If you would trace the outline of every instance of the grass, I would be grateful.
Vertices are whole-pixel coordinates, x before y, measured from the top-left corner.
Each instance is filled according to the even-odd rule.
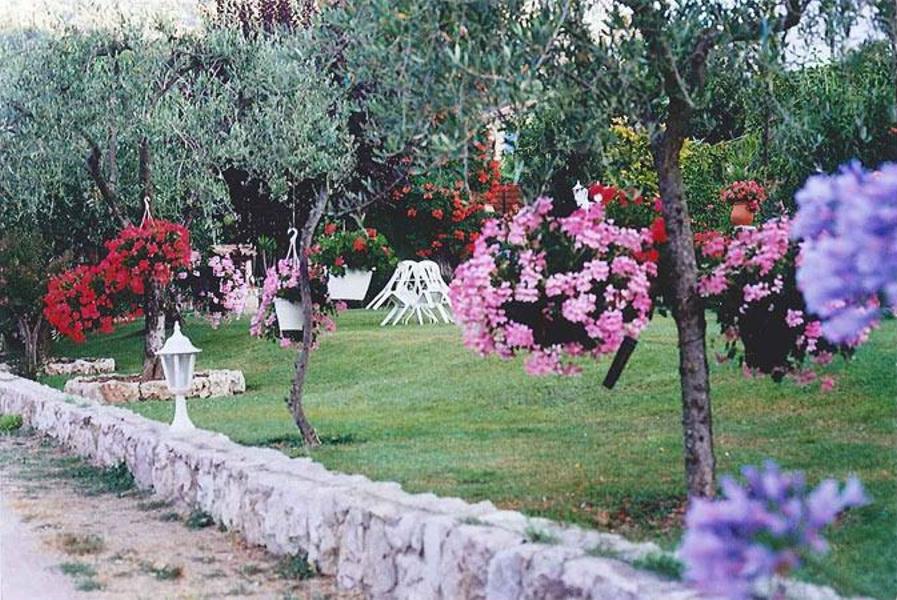
[[[315,568],[307,559],[307,555],[302,553],[285,557],[278,562],[274,569],[277,575],[283,579],[294,580],[305,580],[313,578],[317,576],[317,572]]]
[[[94,577],[98,574],[93,567],[87,563],[77,562],[67,562],[59,565],[59,567],[62,573],[72,577]]]
[[[313,355],[307,390],[307,413],[326,443],[310,455],[332,469],[400,482],[408,491],[431,491],[475,501],[489,499],[504,508],[659,541],[666,549],[675,546],[684,497],[678,373],[675,328],[669,319],[656,319],[642,337],[628,367],[613,392],[599,385],[610,361],[587,366],[582,378],[528,378],[519,362],[482,359],[462,347],[458,330],[452,326],[379,328],[379,314],[350,310],[339,318],[339,331],[322,339],[321,348]],[[806,470],[810,482],[857,473],[876,502],[847,516],[829,535],[834,550],[806,577],[834,586],[844,593],[891,599],[897,595],[897,482],[897,422],[895,418],[897,322],[887,322],[846,366],[837,366],[839,385],[832,393],[761,379],[745,379],[733,365],[712,365],[714,427],[719,474],[772,457],[787,468]],[[192,420],[201,427],[222,432],[242,443],[275,447],[291,455],[305,454],[284,403],[291,377],[293,352],[249,337],[245,319],[214,330],[199,321],[189,321],[185,331],[202,350],[198,368],[240,368],[247,378],[248,393],[230,398],[188,400]],[[122,372],[139,371],[142,343],[138,326],[130,325],[77,346],[62,342],[57,352],[70,356],[113,356]],[[130,409],[153,419],[170,421],[174,409],[171,402],[148,402],[131,404]],[[61,387],[64,378],[47,379],[48,383]]]
[[[56,476],[73,480],[82,492],[88,495],[111,494],[121,496],[135,489],[135,483],[132,475],[124,463],[120,463],[114,467],[108,468],[102,468],[91,465],[76,457],[65,456],[52,459],[51,464]]]
[[[178,579],[183,576],[183,569],[180,565],[158,564],[153,564],[145,561],[141,563],[141,568],[144,572],[149,574],[161,581],[169,581]]]

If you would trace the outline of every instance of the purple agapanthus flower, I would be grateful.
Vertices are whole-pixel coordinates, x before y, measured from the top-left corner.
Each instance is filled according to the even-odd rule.
[[[887,163],[876,171],[865,171],[857,161],[841,167],[837,174],[811,176],[796,196],[799,210],[792,224],[791,237],[803,240],[801,261],[798,267],[797,280],[810,311],[822,317],[824,335],[833,342],[851,342],[862,336],[867,329],[878,321],[881,315],[880,300],[888,306],[897,306],[897,163]]]
[[[750,597],[757,582],[768,580],[775,574],[785,574],[800,566],[803,556],[827,552],[828,547],[821,531],[847,509],[864,505],[868,499],[858,479],[851,477],[843,487],[831,479],[823,481],[812,491],[807,491],[804,475],[800,472],[784,472],[774,463],[769,461],[761,468],[747,466],[742,469],[743,484],[728,476],[721,480],[722,496],[717,499],[693,498],[686,516],[686,531],[678,554],[685,565],[685,577],[703,592],[738,600]]]

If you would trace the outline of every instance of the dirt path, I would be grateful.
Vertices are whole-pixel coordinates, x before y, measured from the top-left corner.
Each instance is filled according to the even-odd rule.
[[[30,435],[0,435],[0,576],[0,597],[4,600],[39,600],[254,598],[285,600],[345,600],[358,597],[336,592],[332,580],[314,575],[304,560],[276,558],[259,548],[246,546],[235,534],[220,530],[207,515],[171,505],[134,488],[129,474],[123,470],[98,470],[66,454],[48,442]]]

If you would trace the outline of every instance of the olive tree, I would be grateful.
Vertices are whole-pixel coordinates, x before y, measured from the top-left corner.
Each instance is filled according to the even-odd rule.
[[[190,92],[184,89],[185,77],[202,65],[182,49],[181,41],[170,31],[149,29],[141,24],[124,21],[109,28],[84,31],[69,29],[47,33],[18,34],[7,38],[0,69],[0,192],[4,205],[4,222],[31,226],[45,232],[58,252],[71,248],[88,252],[114,231],[137,221],[148,208],[157,216],[187,221],[200,239],[216,228],[220,215],[228,210],[227,196],[214,163],[204,159],[206,153],[195,143],[212,144],[217,123],[194,118]],[[145,322],[143,378],[161,378],[161,365],[156,355],[165,337],[164,288],[151,281],[143,299]]]
[[[437,0],[385,2],[373,0],[349,3],[339,11],[351,35],[345,46],[352,72],[377,90],[382,101],[371,106],[386,141],[384,147],[400,153],[404,139],[422,140],[416,147],[434,151],[453,147],[462,152],[464,139],[482,122],[520,114],[545,102],[558,107],[568,134],[563,148],[544,147],[545,156],[572,150],[601,153],[601,132],[609,131],[614,119],[622,118],[647,130],[669,238],[661,257],[663,294],[677,326],[685,466],[688,491],[693,495],[712,495],[716,488],[704,304],[697,290],[697,268],[688,198],[681,171],[681,150],[699,117],[712,105],[706,81],[718,70],[742,69],[756,81],[780,69],[795,57],[787,53],[790,37],[813,36],[819,31],[839,32],[856,21],[858,5],[849,1],[819,3],[808,0],[751,0],[735,3],[718,0],[609,0],[598,2],[567,0],[444,3]],[[544,160],[547,170],[563,165]]]
[[[233,169],[263,189],[266,197],[288,207],[292,224],[300,231],[298,248],[300,300],[303,320],[302,344],[296,355],[294,373],[287,406],[307,445],[314,446],[320,443],[316,432],[304,412],[303,391],[314,340],[313,304],[309,272],[309,254],[315,230],[325,211],[346,207],[345,183],[352,173],[355,163],[355,141],[349,130],[350,101],[345,87],[337,84],[330,76],[313,31],[292,32],[275,28],[262,34],[247,35],[241,28],[221,27],[195,39],[189,53],[206,66],[189,77],[190,101],[197,118],[218,123],[218,130],[209,160],[223,169]]]

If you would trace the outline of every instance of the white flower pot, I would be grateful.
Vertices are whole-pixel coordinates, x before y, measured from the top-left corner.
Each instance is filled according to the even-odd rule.
[[[372,270],[365,270],[347,269],[345,275],[341,276],[330,276],[328,282],[328,293],[331,299],[338,300],[364,300],[371,282],[372,276]]]
[[[279,327],[281,331],[301,331],[303,328],[303,320],[301,303],[296,302],[292,302],[283,298],[274,297],[274,305]]]

